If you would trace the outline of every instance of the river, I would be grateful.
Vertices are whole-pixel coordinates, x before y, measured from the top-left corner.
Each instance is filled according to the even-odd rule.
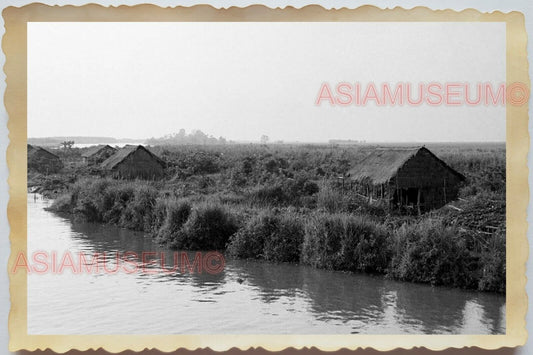
[[[35,334],[281,334],[505,334],[505,296],[500,295],[392,281],[378,276],[327,271],[293,264],[274,264],[256,261],[226,260],[223,270],[219,273],[195,272],[149,272],[158,268],[127,272],[105,273],[88,272],[76,273],[67,268],[61,273],[46,272],[28,274],[28,334]],[[52,202],[28,194],[28,257],[39,251],[51,255],[55,252],[59,258],[69,252],[73,255],[80,252],[89,257],[95,253],[135,253],[150,252],[165,253],[167,261],[172,261],[173,251],[166,250],[141,233],[103,225],[76,222],[66,217],[49,212],[43,209]]]

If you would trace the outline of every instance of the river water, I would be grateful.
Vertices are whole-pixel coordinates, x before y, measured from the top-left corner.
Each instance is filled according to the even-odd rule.
[[[28,259],[37,252],[43,252],[50,268],[48,272],[28,274],[28,334],[195,334],[234,333],[269,334],[403,334],[407,333],[428,334],[505,334],[505,297],[500,295],[467,291],[386,280],[382,277],[320,270],[304,266],[239,260],[226,260],[223,270],[219,273],[197,272],[159,272],[155,264],[133,272],[89,272],[73,273],[77,269],[65,267],[62,273],[52,271],[52,264],[61,264],[60,259],[70,252],[76,266],[79,253],[91,258],[94,253],[114,255],[106,260],[108,270],[114,270],[115,254],[151,252],[163,253],[166,257],[165,263],[172,266],[174,252],[162,248],[141,233],[98,224],[80,223],[44,210],[51,203],[28,194]],[[191,264],[196,253],[189,253]],[[57,261],[52,263],[54,252]],[[105,262],[99,257],[98,263]]]

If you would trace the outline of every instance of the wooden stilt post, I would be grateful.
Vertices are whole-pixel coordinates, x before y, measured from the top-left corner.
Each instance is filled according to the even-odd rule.
[[[444,196],[444,204],[448,203],[447,202],[446,189],[446,178],[444,178],[444,184],[443,188]]]
[[[417,194],[417,203],[418,215],[422,214],[421,213],[420,203],[421,193],[421,188],[419,188]]]

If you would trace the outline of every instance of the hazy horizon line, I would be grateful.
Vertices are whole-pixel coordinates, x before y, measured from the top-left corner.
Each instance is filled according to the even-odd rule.
[[[468,141],[463,140],[451,141],[425,141],[415,140],[403,141],[385,140],[381,141],[375,140],[351,139],[331,138],[327,140],[311,141],[288,140],[272,139],[266,144],[294,143],[311,144],[309,143],[324,144],[328,144],[332,141],[336,141],[350,143],[370,144],[377,143],[391,143],[406,144],[411,143],[424,144],[429,143],[433,144],[440,143],[485,143],[489,144],[500,143],[506,143],[506,141],[474,141],[476,140]],[[27,139],[63,139],[86,138],[98,138],[111,139],[119,141],[132,141],[130,142],[146,141],[154,138],[155,137],[143,138],[115,137],[109,136],[73,136],[53,136],[31,137],[27,137]],[[231,139],[223,137],[229,142],[242,143],[260,143],[260,139]],[[159,137],[154,139],[160,139]]]

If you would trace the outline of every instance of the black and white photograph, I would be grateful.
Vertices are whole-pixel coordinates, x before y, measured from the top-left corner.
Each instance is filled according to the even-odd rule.
[[[159,23],[37,22],[28,24],[27,200],[27,254],[17,259],[15,267],[28,270],[27,334],[506,334],[506,134],[505,97],[500,88],[506,81],[505,23],[317,23],[203,22]]]

